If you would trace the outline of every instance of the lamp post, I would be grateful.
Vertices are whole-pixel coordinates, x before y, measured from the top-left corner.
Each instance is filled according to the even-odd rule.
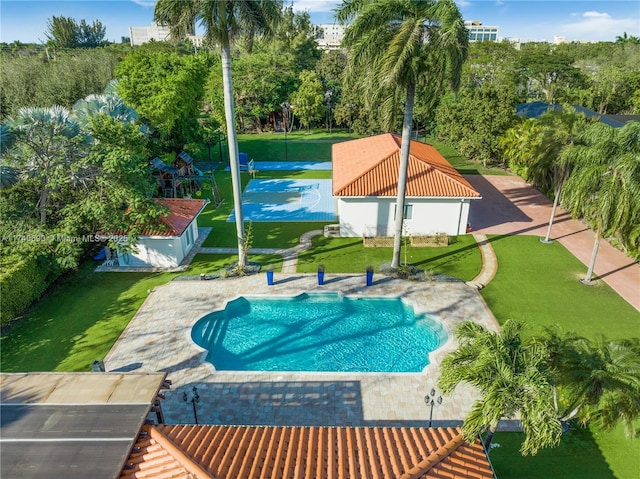
[[[429,427],[432,425],[433,411],[435,404],[441,405],[443,401],[443,397],[439,395],[435,399],[436,393],[435,388],[432,388],[429,393],[429,394],[424,397],[425,403],[430,406],[430,410]]]
[[[281,103],[280,107],[281,106],[283,110],[283,121],[285,137],[285,161],[288,161],[287,137],[288,130],[289,114],[290,110],[291,112],[292,107],[290,103],[285,101]]]
[[[199,397],[198,392],[196,387],[195,386],[192,388],[192,392],[190,396],[185,390],[183,393],[183,401],[186,402],[191,402],[192,404],[195,424],[198,425],[198,419],[197,415],[196,404],[199,403]]]

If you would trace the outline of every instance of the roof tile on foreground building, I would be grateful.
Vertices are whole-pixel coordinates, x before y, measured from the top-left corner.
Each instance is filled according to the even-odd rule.
[[[361,197],[366,196],[397,196],[397,184],[400,159],[401,138],[388,133],[371,137],[338,143],[332,145],[333,181],[333,192],[335,196]],[[407,176],[406,197],[433,197],[478,198],[481,196],[462,175],[432,146],[411,140]]]
[[[177,425],[146,426],[147,435],[137,442],[138,450],[131,453],[128,467],[123,470],[121,479],[198,478],[232,479],[284,478],[345,479],[349,478],[396,479],[451,478],[464,479],[491,479],[495,477],[479,439],[472,445],[464,442],[459,428],[383,427],[360,428],[348,427],[212,426]]]
[[[181,236],[188,226],[198,215],[207,204],[206,200],[185,199],[177,198],[165,198],[156,200],[159,204],[167,207],[169,211],[168,215],[161,219],[169,228],[163,231],[157,230],[146,230],[141,232],[140,235],[145,236]]]

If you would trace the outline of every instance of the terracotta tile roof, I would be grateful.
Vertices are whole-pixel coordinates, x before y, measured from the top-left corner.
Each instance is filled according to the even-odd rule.
[[[207,204],[207,200],[184,199],[176,198],[156,199],[159,204],[166,206],[169,210],[169,214],[161,219],[169,228],[163,231],[157,230],[146,230],[141,232],[140,235],[145,236],[181,236],[187,227],[198,215]]]
[[[292,427],[162,425],[149,427],[149,436],[138,441],[139,451],[131,454],[129,461],[131,467],[122,471],[121,479],[204,478],[229,479],[287,478],[342,479],[352,478],[393,479],[453,478],[462,479],[494,479],[494,474],[479,439],[472,445],[464,443],[459,428],[402,428],[392,427],[364,428],[342,427]]]
[[[332,149],[333,177],[333,195],[338,196],[397,196],[397,184],[400,156],[401,138],[391,133],[333,144]],[[432,146],[411,140],[406,191],[407,197],[432,197],[479,198],[480,195],[462,175]]]

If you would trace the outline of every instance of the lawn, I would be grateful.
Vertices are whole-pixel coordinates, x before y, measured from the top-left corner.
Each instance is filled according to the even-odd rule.
[[[391,262],[393,248],[364,248],[362,238],[326,238],[322,235],[312,239],[312,249],[300,254],[298,262],[298,272],[315,272],[319,264],[324,264],[327,273],[341,273],[364,272],[366,267],[371,264],[377,271],[382,264]],[[466,281],[473,279],[479,272],[482,265],[481,256],[476,243],[471,235],[463,235],[453,239],[451,245],[444,247],[406,247],[406,262],[423,270],[439,274],[451,276]],[[405,261],[404,245],[401,254],[401,262]]]
[[[480,292],[499,322],[512,318],[525,322],[531,333],[541,333],[544,327],[560,324],[565,330],[573,330],[592,339],[601,334],[611,338],[639,337],[640,333],[640,314],[607,285],[601,282],[595,287],[582,285],[577,279],[584,276],[585,267],[559,243],[544,245],[534,236],[495,236],[490,238],[498,259],[499,268],[495,278]],[[629,479],[636,478],[640,469],[640,439],[630,440],[625,438],[622,428],[607,432],[592,428],[573,432],[563,437],[560,447],[541,451],[536,457],[521,457],[518,451],[523,435],[514,433],[496,434],[496,440],[502,446],[491,451],[491,458],[500,479],[557,477],[568,478],[608,478]]]
[[[440,141],[433,137],[426,137],[425,142],[435,147],[461,174],[468,175],[480,174],[489,175],[510,175],[511,173],[501,168],[493,167],[484,167],[481,163],[469,160],[463,155],[445,142]]]
[[[8,327],[3,328],[1,341],[0,372],[46,371],[90,371],[93,360],[104,358],[131,319],[154,287],[164,284],[178,275],[177,273],[94,273],[96,263],[89,262],[57,283],[25,317]],[[196,255],[190,267],[184,274],[191,275],[221,272],[237,260],[237,255]],[[278,256],[252,255],[250,260],[265,265],[271,265],[276,269],[281,268],[282,258]]]
[[[535,456],[520,456],[519,449],[524,436],[520,433],[496,433],[493,441],[501,446],[491,450],[491,460],[497,475],[501,479],[538,479],[547,478],[578,479],[636,479],[640,470],[640,441],[625,439],[621,428],[614,431],[605,433],[586,428],[569,431],[563,438],[559,446],[552,449],[543,449]]]
[[[319,132],[315,131],[308,135],[306,131],[298,131],[287,134],[281,133],[247,134],[238,135],[239,150],[248,154],[250,158],[256,161],[308,161],[331,161],[331,145],[336,142],[354,139],[359,137],[346,133],[337,133],[329,134],[323,131]]]
[[[560,324],[565,330],[573,330],[591,339],[601,334],[612,339],[640,336],[640,313],[602,281],[595,286],[585,286],[577,280],[584,276],[586,267],[558,242],[545,246],[535,236],[493,236],[490,240],[498,258],[499,267],[495,278],[480,292],[500,323],[512,318],[530,325],[531,333],[539,333],[546,327]]]

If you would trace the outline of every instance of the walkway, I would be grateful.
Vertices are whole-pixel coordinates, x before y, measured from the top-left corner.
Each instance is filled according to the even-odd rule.
[[[480,250],[482,261],[482,267],[480,273],[472,280],[466,283],[468,285],[480,289],[484,288],[494,277],[498,268],[497,258],[494,250],[486,235],[474,233],[473,236]]]
[[[484,235],[489,234],[531,235],[545,237],[552,205],[550,200],[520,178],[515,176],[493,176],[467,175],[466,178],[482,196],[482,200],[473,203],[471,210],[470,220],[475,233]],[[640,312],[640,265],[604,240],[600,244],[595,267],[595,273]],[[557,240],[585,265],[585,271],[591,257],[594,239],[593,232],[581,222],[572,219],[566,211],[558,208],[556,219],[553,226],[551,238]]]

